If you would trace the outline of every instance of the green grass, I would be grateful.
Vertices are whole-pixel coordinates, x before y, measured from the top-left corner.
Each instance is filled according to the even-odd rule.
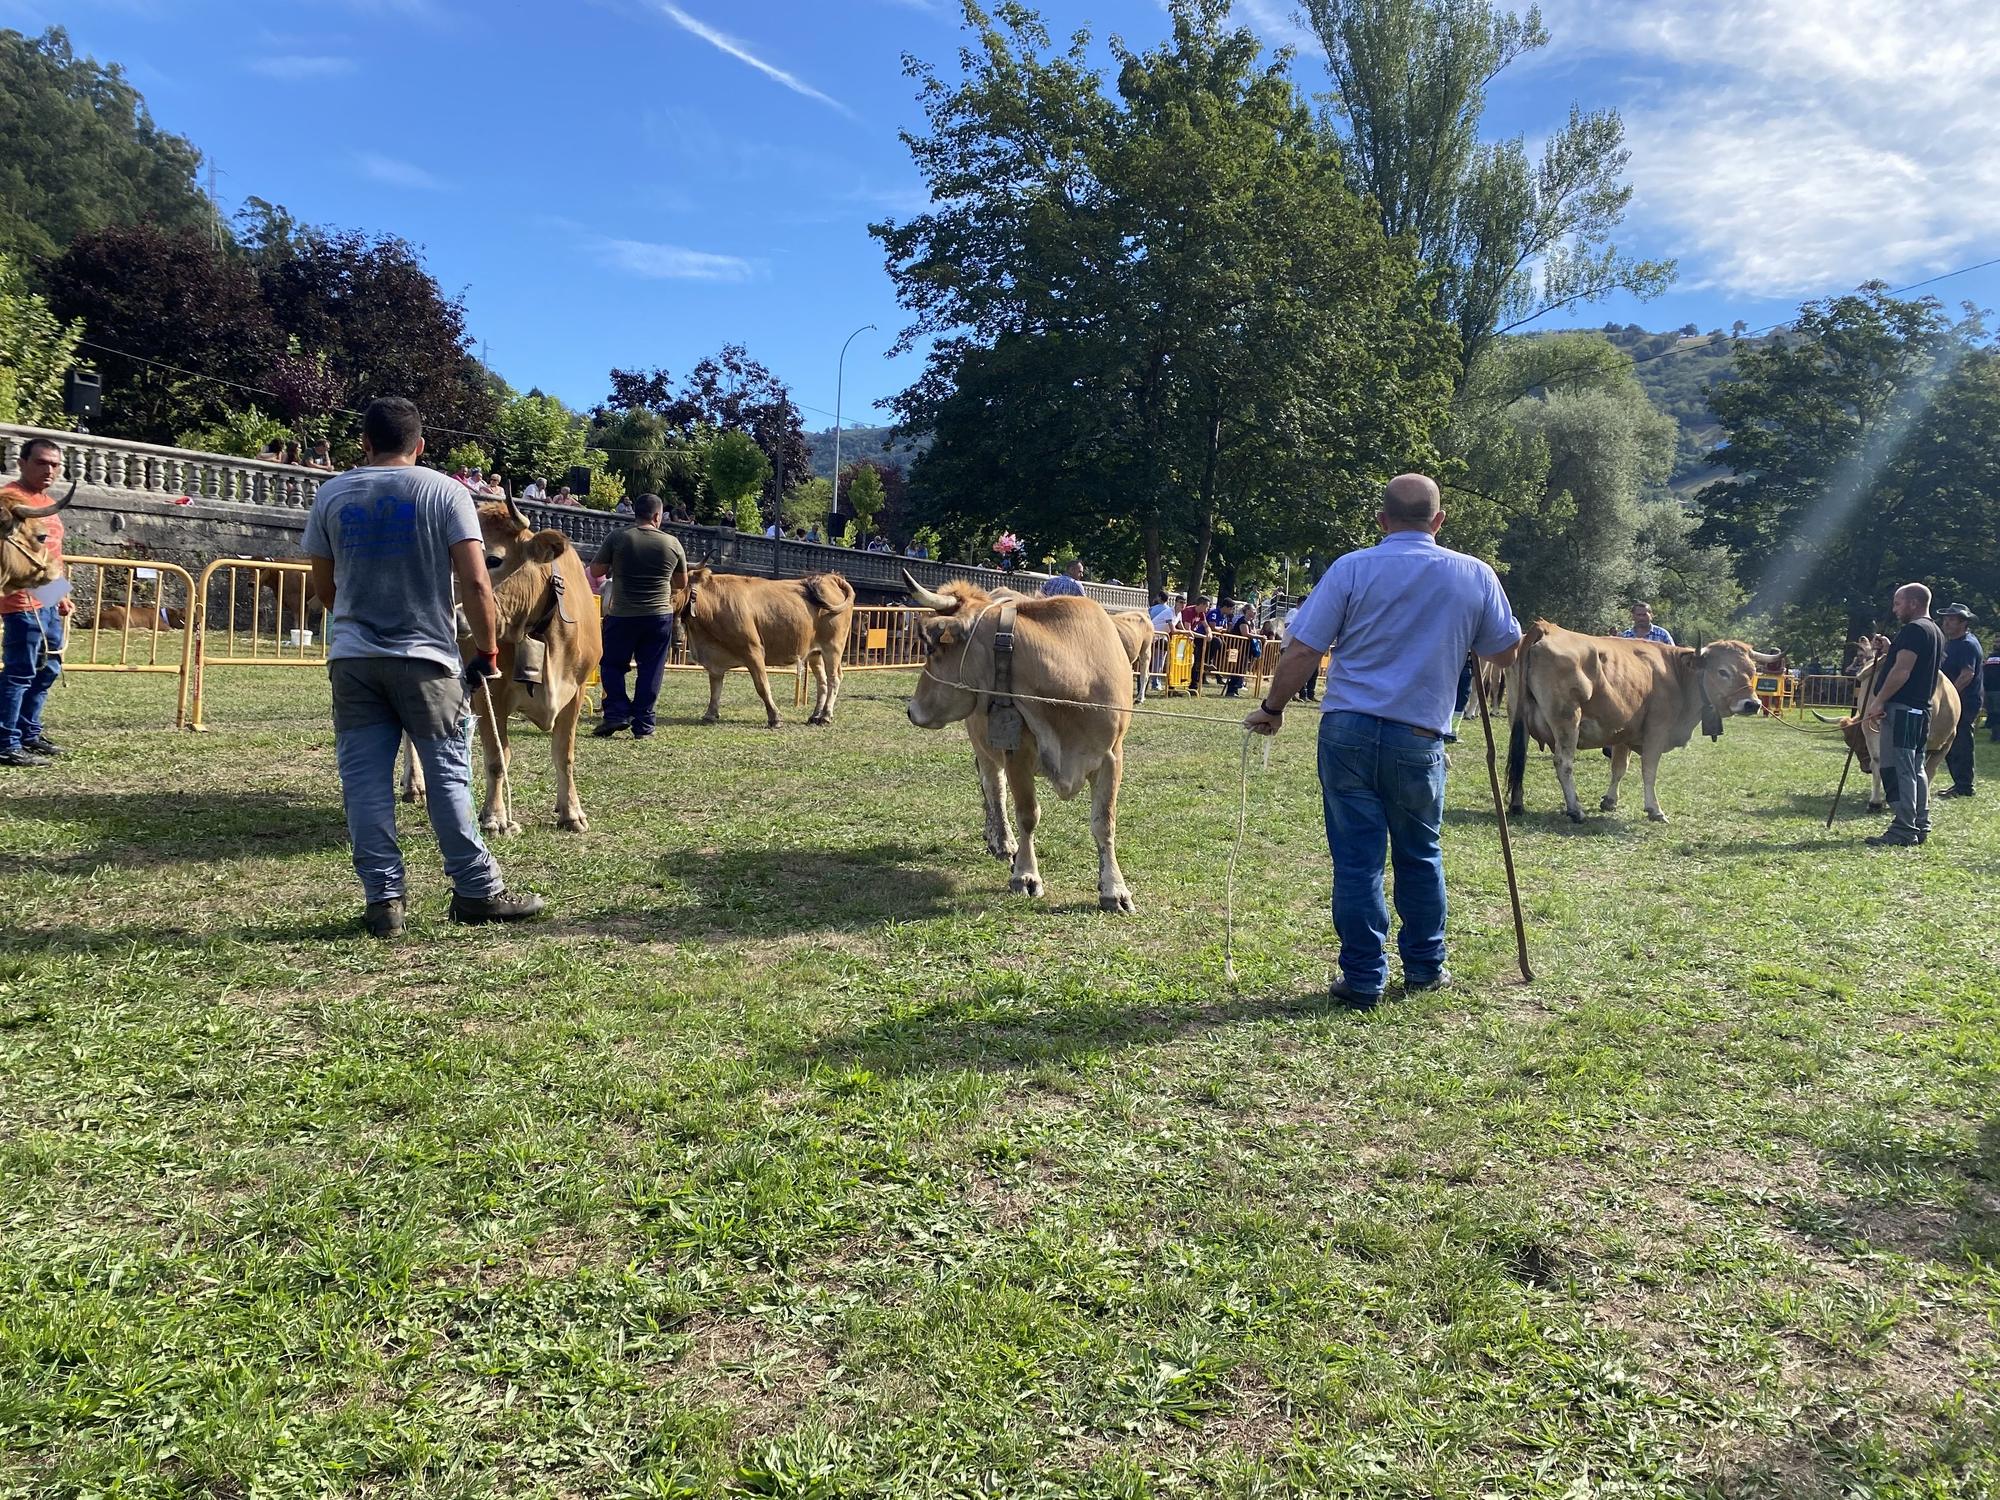
[[[2000,1002],[1995,799],[1943,804],[1925,851],[1867,851],[1860,809],[1819,827],[1840,762],[1832,743],[1753,723],[1669,758],[1662,827],[1629,810],[1570,829],[1541,763],[1517,840],[1540,982],[1511,983],[1511,939],[1478,735],[1456,751],[1447,831],[1456,991],[1355,1016],[1325,1007],[1328,876],[1305,715],[1254,779],[1236,902],[1238,985],[1222,979],[1223,882],[1234,818],[1238,739],[1226,729],[1141,720],[1131,741],[1120,840],[1140,916],[1099,915],[1084,804],[1051,804],[1041,836],[1047,903],[1014,899],[980,846],[978,796],[963,735],[908,727],[893,676],[853,676],[835,729],[764,731],[738,678],[721,727],[697,728],[698,681],[676,675],[659,739],[585,744],[580,780],[593,831],[558,833],[542,737],[522,731],[517,786],[526,833],[500,851],[512,880],[550,895],[554,919],[518,933],[452,928],[428,829],[406,814],[414,932],[393,948],[361,940],[318,674],[217,672],[207,736],[173,736],[164,679],[71,678],[52,709],[64,769],[0,782],[0,1494],[28,1496],[1149,1496],[1983,1496],[2000,1493]]]

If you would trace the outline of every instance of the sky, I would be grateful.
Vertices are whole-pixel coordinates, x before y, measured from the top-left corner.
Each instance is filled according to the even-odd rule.
[[[904,322],[868,223],[921,212],[926,196],[898,132],[922,125],[905,52],[953,70],[963,34],[951,0],[64,0],[0,0],[0,24],[34,32],[61,23],[79,51],[124,64],[161,126],[189,136],[212,160],[226,209],[256,194],[307,220],[397,234],[418,243],[446,292],[464,295],[470,327],[492,367],[518,388],[541,387],[582,408],[605,397],[608,369],[663,366],[677,376],[725,343],[740,342],[790,385],[811,427],[886,421],[875,403],[916,379],[921,353],[888,356]],[[1880,277],[1898,287],[2000,254],[2000,4],[1963,0],[1542,0],[1554,44],[1505,73],[1492,92],[1486,133],[1538,142],[1577,105],[1619,108],[1626,122],[1634,196],[1619,248],[1679,263],[1678,285],[1649,305],[1621,296],[1549,323],[1758,328],[1785,319],[1801,302]],[[1081,26],[1146,47],[1168,31],[1160,0],[1044,0],[1040,10],[1057,36]],[[1322,61],[1289,0],[1237,0],[1238,15],[1271,43],[1296,47],[1295,76],[1313,94],[1328,87]],[[1941,298],[2000,305],[1999,265],[1930,287]]]

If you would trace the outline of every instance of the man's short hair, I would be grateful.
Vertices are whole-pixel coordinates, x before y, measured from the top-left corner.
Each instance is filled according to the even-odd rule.
[[[1649,614],[1653,612],[1649,603],[1645,601],[1634,601],[1629,607],[1631,612],[1644,611]]]
[[[1435,482],[1420,474],[1404,474],[1392,479],[1384,489],[1380,507],[1382,516],[1392,523],[1402,526],[1428,525],[1441,511],[1441,498]]]
[[[401,455],[413,452],[423,437],[420,413],[413,402],[401,397],[380,397],[370,402],[364,414],[362,430],[371,450],[378,455]]]
[[[59,460],[62,456],[61,446],[55,439],[44,437],[36,437],[28,440],[22,447],[20,457],[23,462],[33,457],[38,449],[45,448],[50,449]]]
[[[659,495],[651,493],[644,493],[633,502],[634,515],[639,518],[658,517],[663,513],[663,501]]]
[[[1903,585],[1896,591],[1898,596],[1909,595],[1920,603],[1927,612],[1932,599],[1932,592],[1926,584],[1912,582]]]

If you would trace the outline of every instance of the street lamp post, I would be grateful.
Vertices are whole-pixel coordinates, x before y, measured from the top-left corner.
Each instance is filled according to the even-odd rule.
[[[832,483],[834,515],[838,516],[839,498],[842,393],[844,377],[844,357],[851,342],[861,331],[875,331],[876,325],[870,324],[856,329],[843,343],[837,364],[836,407],[836,421]]]

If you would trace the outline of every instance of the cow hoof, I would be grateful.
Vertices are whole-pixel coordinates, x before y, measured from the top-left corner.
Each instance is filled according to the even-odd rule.
[[[1885,810],[1886,804],[1882,802],[1869,802],[1866,809],[1869,813],[1879,813]]]
[[[504,822],[496,821],[482,821],[481,830],[484,835],[491,837],[510,837],[521,833],[521,825],[512,821]]]
[[[407,792],[403,794],[402,799],[405,803],[413,805],[423,805],[425,801],[425,794],[420,792]]]
[[[558,827],[566,831],[577,832],[587,832],[589,828],[588,819],[584,814],[579,813],[571,817],[558,817]]]
[[[1565,808],[1565,815],[1571,823],[1581,825],[1584,821],[1584,816],[1580,810],[1572,810]]]
[[[1600,799],[1600,810],[1607,812],[1616,811],[1618,805],[1615,798],[1608,795]]]
[[[1129,891],[1119,891],[1114,893],[1101,893],[1099,900],[1100,909],[1107,912],[1130,915],[1135,913],[1135,906]]]
[[[1655,809],[1649,809],[1647,813],[1648,820],[1652,822],[1661,823],[1668,821],[1667,815],[1662,811]]]
[[[1011,879],[1009,885],[1010,892],[1038,898],[1043,895],[1043,882],[1037,874],[1030,876],[1016,876]]]
[[[705,725],[711,724],[715,724],[719,722],[719,715],[715,713],[707,713],[702,716],[698,722]]]

